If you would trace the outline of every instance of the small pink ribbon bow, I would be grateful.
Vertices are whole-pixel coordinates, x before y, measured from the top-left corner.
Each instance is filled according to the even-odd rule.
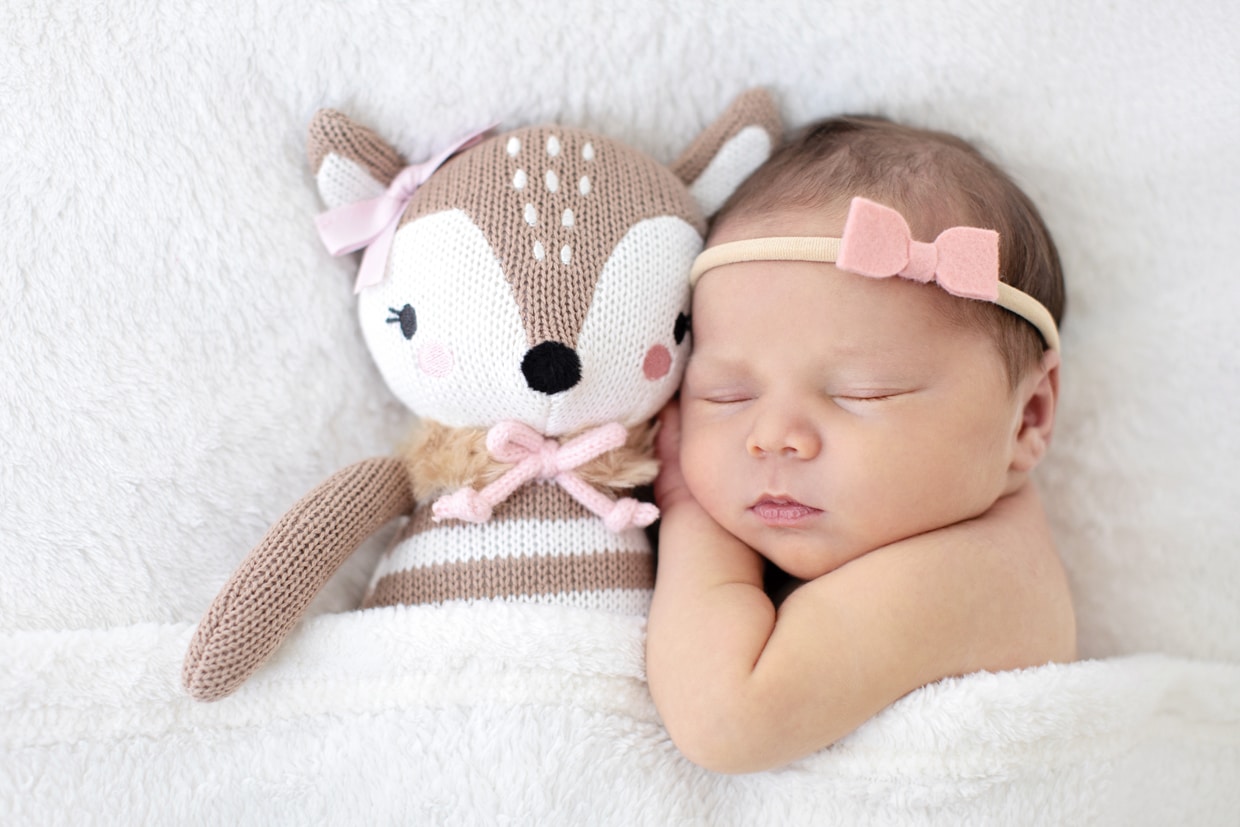
[[[572,471],[589,460],[623,445],[627,437],[627,430],[617,421],[590,430],[561,445],[554,439],[545,437],[524,423],[510,420],[498,423],[487,432],[487,449],[496,460],[516,465],[480,491],[470,488],[462,488],[435,501],[432,508],[434,521],[453,518],[475,523],[488,521],[494,507],[508,498],[516,489],[533,479],[553,480],[590,511],[601,517],[609,530],[618,533],[630,527],[646,527],[658,517],[659,511],[654,505],[627,497],[614,501],[587,483]]]
[[[387,259],[400,217],[419,187],[452,155],[479,142],[492,127],[488,126],[465,137],[426,161],[405,167],[392,181],[384,194],[376,198],[343,205],[319,214],[315,220],[320,237],[331,254],[335,256],[346,254],[365,248],[355,287],[355,293],[382,281]]]
[[[996,301],[998,297],[999,271],[998,233],[992,230],[972,227],[955,227],[942,231],[933,243],[915,241],[903,216],[896,210],[859,197],[852,200],[841,239],[836,265],[842,270],[876,278],[899,276],[921,282],[936,281],[946,292],[969,298]]]

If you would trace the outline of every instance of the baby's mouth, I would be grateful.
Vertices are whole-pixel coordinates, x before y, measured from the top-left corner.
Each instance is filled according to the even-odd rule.
[[[761,520],[769,525],[785,526],[798,524],[822,513],[821,509],[806,505],[788,497],[768,495],[763,495],[749,509]]]

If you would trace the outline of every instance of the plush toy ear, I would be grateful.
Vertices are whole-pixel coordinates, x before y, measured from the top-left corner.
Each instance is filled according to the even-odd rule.
[[[707,217],[713,215],[741,183],[768,158],[782,135],[782,124],[773,99],[764,89],[754,89],[744,93],[684,151],[671,168],[686,184]]]
[[[309,124],[307,149],[309,161],[322,199],[329,209],[346,204],[380,196],[395,177],[407,164],[400,154],[371,130],[356,123],[338,111],[321,108]]]

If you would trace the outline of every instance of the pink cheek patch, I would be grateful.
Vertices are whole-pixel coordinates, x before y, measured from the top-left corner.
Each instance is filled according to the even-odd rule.
[[[666,347],[660,344],[656,344],[649,349],[643,361],[642,370],[647,379],[653,381],[661,379],[669,373],[672,362],[671,354]]]
[[[454,367],[454,359],[451,351],[437,343],[431,343],[420,348],[417,354],[417,363],[422,372],[432,377],[441,378],[448,375]]]

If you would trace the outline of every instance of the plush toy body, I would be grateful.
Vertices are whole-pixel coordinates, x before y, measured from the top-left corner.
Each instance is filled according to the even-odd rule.
[[[194,636],[183,672],[184,685],[197,699],[214,699],[232,692],[279,645],[326,580],[365,538],[394,517],[409,517],[375,574],[362,607],[488,599],[548,601],[640,615],[648,606],[655,571],[643,529],[658,513],[624,494],[655,477],[650,419],[676,390],[687,353],[688,269],[702,246],[706,218],[768,154],[780,128],[774,107],[764,92],[750,92],[739,99],[669,167],[608,138],[559,125],[525,128],[473,143],[449,158],[411,167],[373,132],[328,109],[311,123],[309,153],[321,195],[331,211],[319,220],[321,231],[343,251],[368,247],[358,280],[360,324],[367,344],[391,391],[421,419],[399,457],[366,460],[339,472],[304,498],[269,531],[217,596]]]

